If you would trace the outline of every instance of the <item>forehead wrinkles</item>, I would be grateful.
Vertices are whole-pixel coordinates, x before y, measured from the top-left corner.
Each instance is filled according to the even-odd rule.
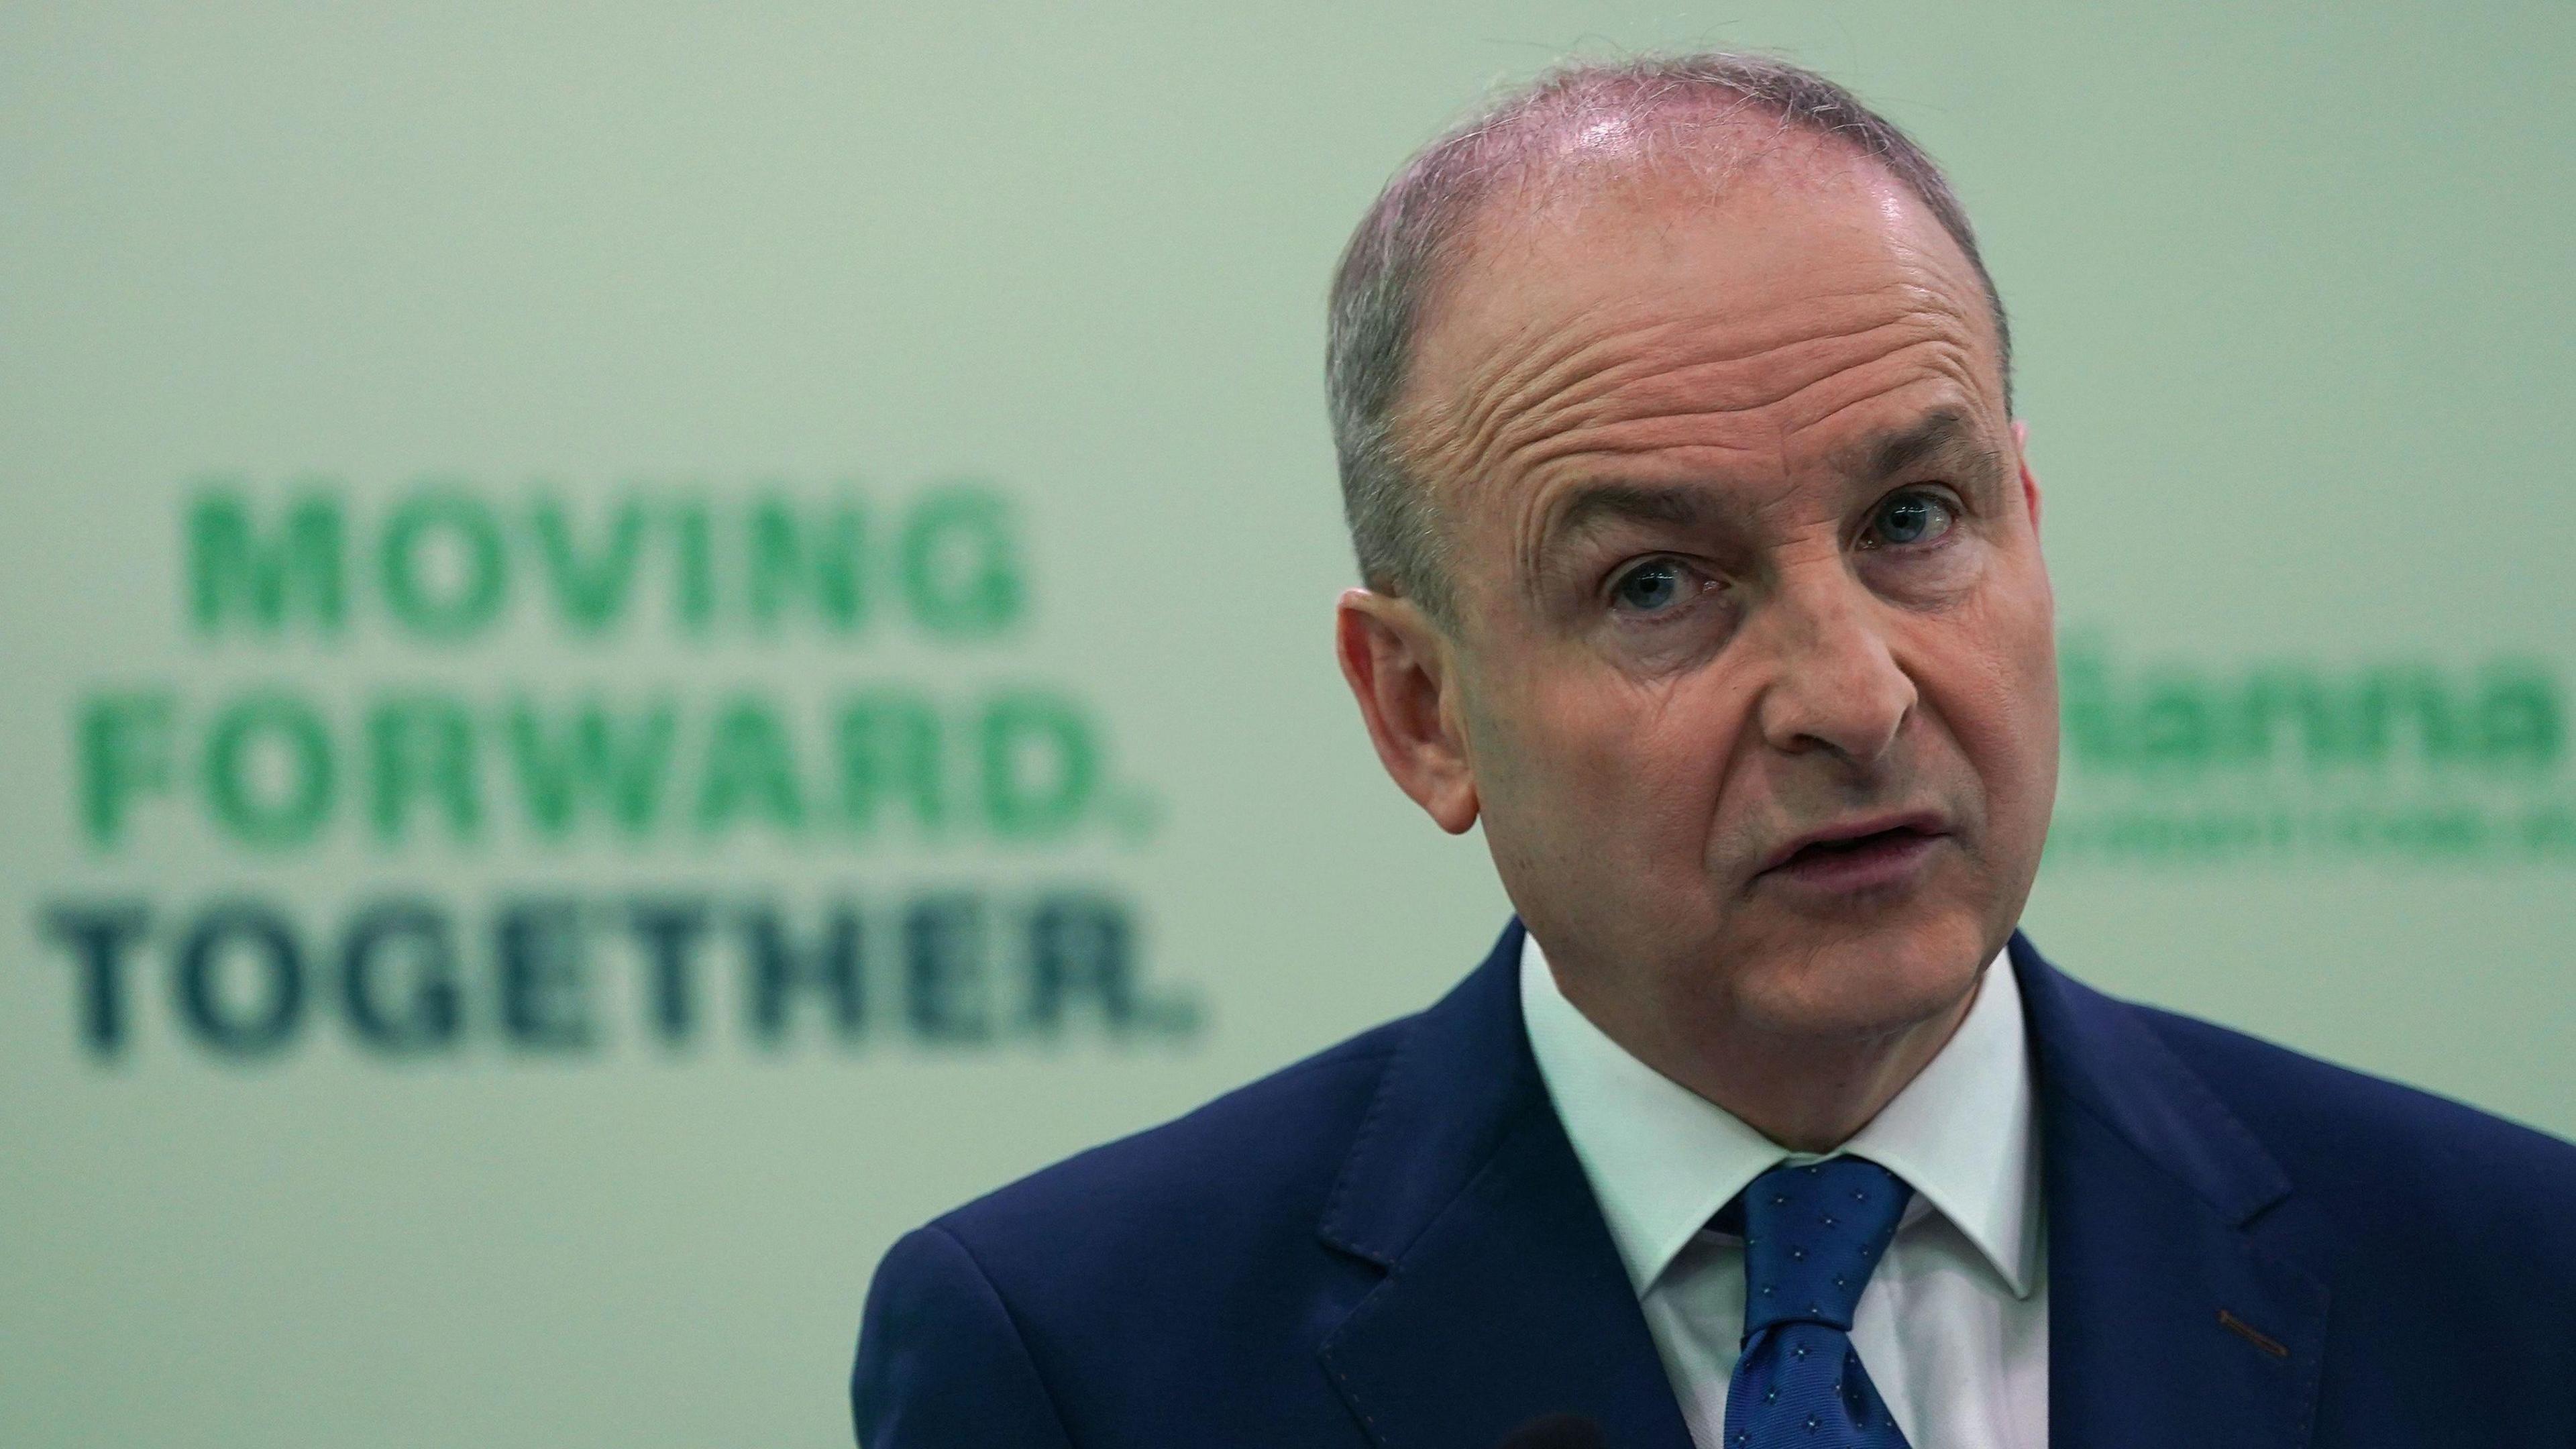
[[[1657,321],[1641,314],[1589,327],[1532,327],[1479,359],[1447,399],[1426,402],[1411,423],[1454,487],[1529,474],[1571,457],[1683,447],[1744,451],[1777,445],[1889,385],[1888,370],[1969,380],[1968,332],[1954,309],[1932,290],[1909,287],[1803,297],[1756,314]]]

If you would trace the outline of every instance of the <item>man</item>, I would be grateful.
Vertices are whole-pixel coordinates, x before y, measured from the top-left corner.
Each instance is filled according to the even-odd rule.
[[[1773,60],[1705,56],[1562,71],[1431,146],[1391,183],[1349,247],[1333,292],[1330,386],[1348,511],[1366,585],[1341,601],[1338,652],[1385,769],[1446,830],[1482,829],[1518,915],[1489,960],[1444,1000],[1144,1135],[1084,1155],[942,1218],[896,1245],[872,1288],[852,1390],[860,1441],[869,1446],[1465,1446],[1601,1438],[1618,1447],[2576,1445],[2576,1148],[2187,1019],[2111,1001],[2056,973],[2014,929],[2039,861],[2057,764],[2051,594],[2039,547],[2040,499],[2009,404],[2007,327],[1967,222],[1937,168],[1897,131],[1826,80]]]

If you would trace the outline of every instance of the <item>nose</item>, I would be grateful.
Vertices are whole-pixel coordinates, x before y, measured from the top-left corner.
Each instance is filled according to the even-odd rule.
[[[1755,711],[1759,729],[1771,747],[1792,754],[1825,752],[1855,766],[1872,766],[1888,753],[1920,697],[1912,677],[1898,664],[1887,633],[1886,605],[1844,569],[1827,567],[1813,577],[1786,580],[1765,606],[1765,643],[1771,658],[1770,680]]]

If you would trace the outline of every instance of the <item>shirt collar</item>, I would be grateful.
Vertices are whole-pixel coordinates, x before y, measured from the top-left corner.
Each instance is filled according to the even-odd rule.
[[[1735,1116],[1652,1069],[1605,1034],[1564,997],[1535,937],[1525,936],[1519,973],[1524,1022],[1542,1078],[1595,1194],[1635,1289],[1641,1297],[1711,1218],[1758,1175],[1786,1159],[1813,1160],[1787,1151]],[[2033,1104],[2019,992],[2002,953],[1987,968],[1968,1014],[1938,1054],[1842,1150],[1890,1168],[1972,1242],[2016,1297],[2027,1297],[2036,1283],[2039,1223]]]

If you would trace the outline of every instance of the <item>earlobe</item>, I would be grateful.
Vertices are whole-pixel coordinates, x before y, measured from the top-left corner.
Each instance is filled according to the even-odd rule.
[[[1452,697],[1454,677],[1446,641],[1435,626],[1411,601],[1353,588],[1342,595],[1336,610],[1336,654],[1377,752],[1390,777],[1448,833],[1462,833],[1475,823],[1480,809]]]
[[[1462,756],[1456,756],[1436,777],[1431,788],[1416,800],[1441,828],[1452,835],[1463,834],[1477,823],[1480,815],[1480,804],[1472,773]]]

